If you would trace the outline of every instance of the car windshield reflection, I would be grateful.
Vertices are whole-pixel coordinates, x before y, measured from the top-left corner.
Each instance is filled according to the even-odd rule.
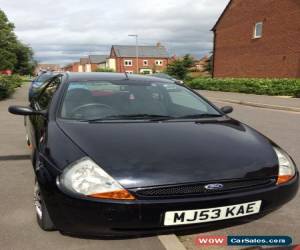
[[[219,112],[202,98],[186,88],[175,84],[134,82],[122,81],[109,82],[105,81],[73,82],[69,83],[63,102],[61,113],[61,118],[74,120],[87,121],[116,120],[160,120],[201,118],[206,117],[215,117],[222,116]]]

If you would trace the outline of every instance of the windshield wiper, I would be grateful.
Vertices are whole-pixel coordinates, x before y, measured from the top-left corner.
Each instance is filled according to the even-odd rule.
[[[139,119],[154,121],[162,121],[166,120],[175,119],[175,117],[165,115],[147,114],[131,114],[127,115],[114,115],[108,116],[101,118],[91,119],[87,120],[83,120],[83,121],[92,122],[97,122],[115,120],[141,120]]]
[[[104,117],[91,119],[81,120],[79,121],[93,123],[109,121],[118,120],[140,120],[159,121],[163,121],[181,119],[193,119],[206,118],[217,117],[221,117],[224,115],[218,114],[196,114],[183,116],[179,117],[175,117],[166,115],[146,114],[129,114],[127,115],[112,115]]]
[[[203,114],[197,114],[189,115],[178,117],[175,118],[180,119],[191,119],[206,118],[214,118],[221,117],[224,115],[218,114],[213,114],[205,113]]]

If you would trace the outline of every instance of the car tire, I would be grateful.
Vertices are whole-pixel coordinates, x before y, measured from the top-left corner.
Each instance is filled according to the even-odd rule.
[[[38,180],[35,180],[34,195],[34,202],[36,214],[37,222],[41,229],[45,231],[52,231],[56,230],[55,226],[52,221],[50,217],[43,198],[42,194],[41,194],[39,185],[37,181]]]

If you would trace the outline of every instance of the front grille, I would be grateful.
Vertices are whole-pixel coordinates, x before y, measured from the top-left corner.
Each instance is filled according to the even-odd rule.
[[[170,186],[159,187],[151,188],[144,188],[135,190],[131,190],[139,196],[144,197],[162,197],[171,196],[194,195],[198,195],[217,194],[241,190],[242,189],[251,189],[260,187],[264,187],[275,184],[276,179],[265,179],[263,180],[238,181],[224,182],[216,182],[204,183]],[[223,185],[223,189],[213,190],[206,190],[205,186],[212,183],[220,183]]]

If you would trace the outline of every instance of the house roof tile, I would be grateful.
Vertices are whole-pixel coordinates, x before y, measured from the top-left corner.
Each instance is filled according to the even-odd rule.
[[[89,59],[90,63],[94,64],[98,64],[106,62],[106,59],[110,56],[106,55],[89,55]]]
[[[165,47],[163,46],[138,46],[138,51],[139,57],[162,58],[168,58],[169,56],[167,51]],[[113,45],[112,48],[115,52],[117,57],[135,57],[136,55],[136,46]]]

